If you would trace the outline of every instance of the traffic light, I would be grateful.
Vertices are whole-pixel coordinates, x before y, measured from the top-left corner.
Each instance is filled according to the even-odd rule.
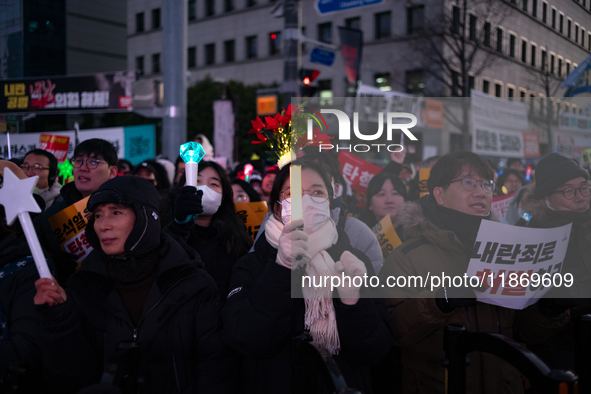
[[[312,97],[318,89],[318,88],[311,86],[312,82],[317,78],[320,73],[320,70],[314,69],[305,69],[301,68],[300,71],[300,79],[303,85],[302,88],[302,97]]]

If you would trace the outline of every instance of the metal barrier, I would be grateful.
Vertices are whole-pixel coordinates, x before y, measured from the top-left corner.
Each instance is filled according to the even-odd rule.
[[[466,376],[467,354],[476,351],[489,353],[502,359],[514,367],[528,379],[534,389],[546,394],[578,394],[578,379],[573,373],[556,370],[550,370],[547,365],[534,354],[516,342],[502,335],[485,333],[470,333],[461,325],[448,325],[444,331],[444,344],[445,358],[443,362],[444,366],[447,370],[447,378],[446,393],[461,394],[466,393]]]

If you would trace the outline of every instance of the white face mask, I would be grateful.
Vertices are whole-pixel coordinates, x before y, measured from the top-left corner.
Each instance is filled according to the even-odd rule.
[[[306,194],[302,197],[304,224],[304,230],[308,235],[318,230],[330,217],[330,204],[328,200],[321,203],[315,202],[310,195]]]
[[[222,201],[222,194],[215,191],[205,185],[201,185],[196,187],[197,190],[202,190],[203,192],[202,201],[203,211],[200,215],[212,215],[216,213],[220,206]]]
[[[286,198],[284,201],[280,202],[282,208],[281,209],[281,221],[285,224],[291,220],[291,198]]]

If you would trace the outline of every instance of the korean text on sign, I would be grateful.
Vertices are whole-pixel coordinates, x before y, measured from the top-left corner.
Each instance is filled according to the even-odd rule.
[[[347,183],[359,198],[360,196],[364,202],[369,182],[374,176],[381,172],[382,168],[366,161],[348,152],[340,152],[338,157],[341,167],[341,171]]]
[[[563,285],[562,280],[558,285],[556,281],[548,283],[532,279],[548,276],[561,275],[572,224],[556,228],[542,229],[518,227],[499,223],[487,220],[483,220],[480,226],[467,271],[469,277],[475,276],[481,279],[485,289],[478,297],[479,301],[514,309],[523,309],[534,303],[553,287]]]
[[[86,226],[90,213],[86,210],[86,206],[88,197],[68,207],[48,219],[53,232],[58,242],[63,250],[76,256],[79,265],[93,249],[86,240],[85,231]]]
[[[235,204],[235,209],[239,218],[243,221],[249,234],[254,241],[262,223],[268,211],[266,202],[262,201],[261,202],[241,203]]]
[[[384,260],[386,259],[388,255],[402,243],[395,230],[391,221],[390,215],[386,215],[383,219],[372,228],[373,233],[376,235],[381,246]]]

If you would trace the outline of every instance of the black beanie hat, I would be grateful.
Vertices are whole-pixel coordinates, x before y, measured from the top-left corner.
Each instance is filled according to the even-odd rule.
[[[535,175],[536,185],[534,191],[534,198],[539,199],[547,196],[563,184],[575,178],[582,177],[589,180],[589,173],[579,166],[572,160],[558,153],[551,153],[542,159],[537,165]]]
[[[133,209],[136,217],[134,226],[125,243],[124,248],[126,255],[139,256],[157,247],[160,242],[161,225],[158,209],[160,196],[155,186],[143,178],[135,176],[121,176],[109,180],[101,185],[98,190],[91,195],[87,204],[87,208],[91,213],[99,205],[105,203],[116,203]],[[86,236],[89,243],[96,249],[100,250],[100,242],[94,230],[94,218],[91,218],[86,228]]]

